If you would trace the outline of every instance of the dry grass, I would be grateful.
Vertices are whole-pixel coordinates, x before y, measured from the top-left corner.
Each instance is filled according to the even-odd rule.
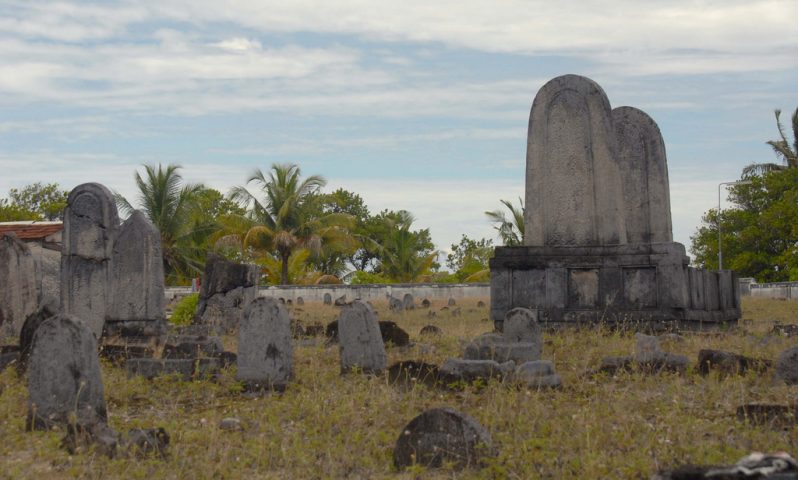
[[[573,331],[547,335],[544,357],[554,361],[566,388],[552,392],[525,391],[492,384],[480,391],[442,392],[420,387],[406,393],[387,384],[384,378],[339,374],[337,347],[296,347],[296,381],[284,394],[253,399],[241,397],[230,372],[218,383],[202,382],[184,383],[167,377],[153,381],[126,378],[124,371],[104,364],[103,369],[111,426],[121,432],[136,427],[163,426],[172,435],[169,459],[109,459],[91,452],[73,456],[58,447],[60,432],[24,432],[27,393],[24,382],[9,368],[0,375],[0,458],[4,459],[0,477],[24,478],[460,478],[646,478],[659,468],[686,463],[729,463],[754,450],[795,452],[798,429],[782,431],[746,425],[735,419],[734,411],[740,403],[754,401],[793,402],[797,387],[774,386],[769,375],[706,379],[691,371],[686,376],[625,374],[587,379],[581,376],[604,356],[630,354],[634,348],[634,337],[610,332]],[[392,447],[402,427],[424,409],[447,405],[476,417],[491,433],[501,454],[484,469],[461,472],[414,470],[397,474],[392,467]],[[685,334],[686,340],[668,345],[668,350],[696,359],[700,348],[716,348],[772,359],[798,340],[766,335],[775,322],[798,323],[798,303],[746,298],[740,329],[721,335]],[[458,354],[460,341],[491,329],[486,308],[476,308],[477,299],[461,300],[462,316],[454,317],[440,311],[437,318],[428,319],[426,310],[391,316],[384,305],[376,305],[384,318],[394,320],[410,333],[412,340],[432,344],[435,350],[422,357],[417,350],[389,349],[390,360],[421,359],[437,363]],[[308,304],[296,315],[305,321],[326,323],[335,317],[335,308]],[[220,431],[218,421],[229,416],[239,417],[246,425],[243,432]],[[442,327],[445,336],[434,340],[418,339],[418,331],[429,322]],[[225,339],[226,346],[235,345],[234,339]]]

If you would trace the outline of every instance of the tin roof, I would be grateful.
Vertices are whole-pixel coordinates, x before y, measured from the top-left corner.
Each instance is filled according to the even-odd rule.
[[[0,235],[11,232],[15,233],[18,238],[22,240],[35,240],[44,239],[49,236],[63,230],[63,222],[0,222]]]

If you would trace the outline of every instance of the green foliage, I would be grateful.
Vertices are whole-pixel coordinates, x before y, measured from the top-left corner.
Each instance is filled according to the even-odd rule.
[[[392,283],[392,280],[379,273],[370,272],[359,270],[353,272],[350,278],[350,282],[352,285],[375,284],[387,284]]]
[[[9,190],[9,199],[0,199],[0,221],[44,220],[49,221],[63,220],[63,212],[66,205],[69,192],[60,189],[57,183],[42,184],[40,181],[19,189],[13,188]]]
[[[375,237],[373,237],[379,245],[378,255],[379,265],[377,271],[397,282],[411,282],[428,281],[431,273],[438,266],[435,262],[438,252],[434,250],[434,246],[428,228],[417,231],[410,230],[415,218],[409,212],[402,210],[395,212],[385,210],[377,216],[377,221],[373,224]]]
[[[451,253],[447,255],[447,266],[452,270],[459,281],[462,282],[471,279],[470,281],[483,281],[488,273],[489,266],[488,263],[494,252],[493,241],[489,239],[472,240],[463,234],[460,243],[451,245]]]
[[[199,294],[197,293],[193,293],[186,296],[180,300],[173,310],[170,320],[171,323],[177,325],[187,325],[191,324],[197,307]]]
[[[785,130],[780,120],[781,110],[776,108],[775,113],[776,123],[780,138],[766,142],[773,150],[777,157],[782,160],[783,164],[771,163],[756,163],[746,166],[743,170],[743,178],[750,178],[753,176],[761,176],[766,173],[789,168],[798,168],[798,106],[791,118],[791,122],[793,138],[792,145],[786,135]]]
[[[495,224],[494,228],[498,233],[501,241],[504,246],[518,246],[523,245],[525,229],[524,223],[525,207],[522,200],[519,197],[519,208],[514,207],[511,202],[504,200],[499,200],[510,212],[509,220],[501,210],[487,211],[485,213],[489,220]]]
[[[720,212],[724,268],[735,270],[740,276],[753,277],[762,282],[798,280],[798,167],[750,176],[751,185],[736,185],[731,188],[730,199],[735,206]],[[718,239],[718,211],[713,209],[707,212],[702,219],[702,224],[692,238],[691,252],[695,255],[697,264],[710,269],[717,269]]]

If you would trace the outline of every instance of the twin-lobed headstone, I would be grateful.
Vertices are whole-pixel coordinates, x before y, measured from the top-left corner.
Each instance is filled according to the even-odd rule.
[[[370,306],[358,300],[343,307],[337,323],[340,349],[340,357],[341,371],[345,373],[353,370],[357,370],[367,373],[375,373],[384,370],[387,365],[387,357],[378,322],[375,312]]]
[[[19,335],[26,318],[37,310],[40,295],[37,288],[36,275],[36,262],[28,246],[13,234],[0,234],[0,326],[14,335]]]
[[[47,319],[36,329],[28,369],[29,406],[27,424],[30,429],[48,429],[54,425],[65,425],[74,420],[79,424],[93,424],[97,422],[105,422],[107,417],[102,381],[95,337],[87,323],[67,314],[58,314]]]
[[[261,297],[256,299],[245,308],[239,331],[237,367],[237,379],[244,382],[252,389],[272,389],[281,390],[289,383],[293,375],[293,361],[291,327],[290,319],[287,310],[274,299]]]
[[[111,261],[116,232],[119,224],[117,209],[112,193],[105,186],[95,183],[86,183],[76,187],[70,192],[64,214],[64,223],[61,272],[61,307],[64,313],[73,315],[86,323],[97,338],[101,337],[108,310],[112,275],[111,268]]]

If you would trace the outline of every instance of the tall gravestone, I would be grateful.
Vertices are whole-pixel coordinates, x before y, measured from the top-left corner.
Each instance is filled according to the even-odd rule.
[[[164,308],[164,271],[159,231],[155,227],[140,211],[136,210],[120,227],[113,246],[111,264],[111,284],[106,323],[106,334],[148,334],[153,335],[165,333],[166,328]]]
[[[39,295],[36,278],[36,262],[28,246],[13,234],[0,235],[0,327],[12,335],[18,336],[27,317],[38,309]]]
[[[340,349],[340,357],[341,371],[345,373],[355,369],[368,373],[375,373],[384,370],[387,365],[387,358],[378,320],[374,311],[368,304],[356,300],[349,304],[343,306],[338,322],[338,333]]]
[[[739,319],[740,309],[736,278],[731,271],[709,272],[690,267],[683,245],[673,242],[667,167],[664,143],[656,123],[642,111],[631,107],[612,108],[602,88],[592,80],[574,74],[552,79],[540,89],[532,105],[528,130],[524,245],[520,247],[498,247],[491,262],[491,315],[500,330],[506,313],[516,307],[537,309],[540,323],[589,323],[593,322],[697,325],[722,323]]]
[[[293,377],[293,360],[291,324],[287,310],[276,299],[260,297],[254,300],[245,308],[238,335],[237,379],[254,389],[269,389],[282,390]]]
[[[99,338],[102,334],[108,306],[111,280],[111,260],[114,242],[119,224],[118,214],[112,193],[105,186],[95,183],[87,183],[75,187],[69,194],[64,215],[63,246],[61,265],[61,307],[64,312],[75,316],[88,324],[92,332]]]
[[[29,404],[27,426],[34,429],[47,429],[54,425],[67,425],[74,418],[80,424],[87,423],[104,422],[107,418],[96,340],[93,333],[88,327],[88,323],[69,315],[59,314],[46,320],[36,329],[29,361],[28,376]]]

